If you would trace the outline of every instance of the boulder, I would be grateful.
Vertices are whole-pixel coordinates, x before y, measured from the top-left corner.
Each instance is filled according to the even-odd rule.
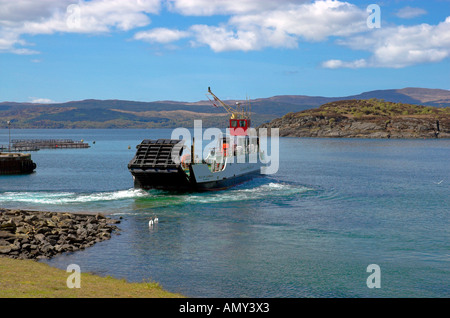
[[[9,254],[11,251],[11,247],[9,246],[0,246],[0,254]]]
[[[0,224],[0,231],[6,231],[14,233],[16,230],[16,225],[12,219],[9,219],[9,220]]]

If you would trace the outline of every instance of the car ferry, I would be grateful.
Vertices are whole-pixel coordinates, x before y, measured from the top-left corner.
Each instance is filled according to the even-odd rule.
[[[136,147],[137,151],[134,157],[128,164],[128,168],[134,178],[134,187],[145,189],[157,189],[179,191],[207,191],[225,189],[248,180],[260,174],[264,153],[260,151],[259,138],[256,134],[250,133],[250,104],[247,102],[248,107],[242,107],[237,103],[234,108],[221,101],[208,87],[208,97],[215,107],[222,106],[230,114],[228,129],[229,133],[218,140],[217,146],[209,150],[206,158],[198,158],[195,154],[194,143],[193,139],[190,151],[184,152],[188,148],[185,144],[186,140],[180,139],[161,139],[155,140],[145,139]]]

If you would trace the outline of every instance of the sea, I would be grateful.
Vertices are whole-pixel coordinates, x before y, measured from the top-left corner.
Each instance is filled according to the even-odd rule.
[[[118,234],[85,250],[63,254],[42,262],[64,270],[71,264],[77,264],[81,271],[124,279],[131,282],[157,282],[166,290],[195,298],[337,298],[393,298],[450,297],[450,139],[423,140],[279,138],[279,165],[277,173],[264,175],[229,189],[205,193],[174,193],[157,190],[146,191],[133,188],[133,179],[126,166],[134,155],[138,144],[144,139],[170,138],[172,129],[12,129],[11,139],[64,139],[83,140],[91,146],[86,149],[43,149],[31,153],[37,171],[28,175],[0,176],[0,207],[7,208],[78,213],[101,213],[120,220]],[[0,144],[8,145],[9,131],[3,128],[0,132]],[[149,228],[148,222],[155,215],[160,221]]]

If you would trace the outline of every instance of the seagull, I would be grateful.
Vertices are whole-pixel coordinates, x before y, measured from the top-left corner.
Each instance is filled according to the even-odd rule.
[[[436,184],[440,184],[445,180],[442,180],[438,182],[433,182]]]

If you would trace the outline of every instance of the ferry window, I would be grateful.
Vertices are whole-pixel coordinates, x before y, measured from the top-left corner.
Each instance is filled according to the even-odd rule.
[[[236,128],[237,126],[238,121],[236,120],[232,120],[231,122],[231,126],[232,128]]]
[[[241,120],[240,123],[240,127],[246,127],[246,122],[243,120]]]

